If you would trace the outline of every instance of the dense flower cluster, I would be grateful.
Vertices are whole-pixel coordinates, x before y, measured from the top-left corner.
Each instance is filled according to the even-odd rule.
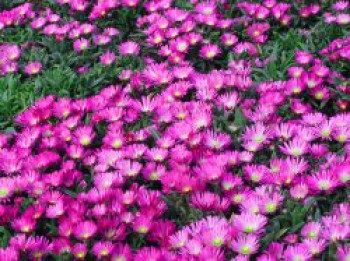
[[[334,13],[326,12],[324,15],[324,16],[326,23],[335,23],[342,26],[343,25],[349,25],[350,23],[350,16],[349,12],[350,6],[349,2],[345,1],[338,1],[332,5],[332,12]]]
[[[8,27],[25,23],[31,18],[33,17],[34,13],[32,10],[32,6],[30,3],[26,3],[22,5],[21,5],[10,10],[5,10],[1,12],[0,13],[0,30],[4,29],[4,28]]]
[[[141,70],[122,69],[114,83],[89,97],[79,98],[45,96],[15,117],[16,130],[0,134],[0,224],[8,233],[6,243],[0,250],[0,260],[47,260],[66,256],[69,260],[158,261],[225,261],[273,261],[350,260],[350,208],[348,192],[350,181],[350,115],[346,98],[350,94],[347,78],[330,63],[349,61],[349,38],[337,39],[315,53],[297,49],[284,79],[256,82],[254,76],[257,67],[264,67],[270,60],[259,58],[263,44],[267,43],[274,23],[283,28],[292,23],[293,12],[303,19],[324,13],[320,5],[312,4],[294,10],[291,4],[270,0],[254,3],[243,1],[236,4],[239,14],[236,18],[225,18],[224,14],[232,7],[229,1],[187,1],[193,8],[188,10],[175,7],[171,0],[151,1],[124,0],[116,1],[56,0],[61,8],[70,8],[70,20],[49,9],[34,11],[29,3],[0,14],[0,24],[3,28],[28,22],[30,28],[60,42],[65,41],[71,43],[77,57],[84,56],[92,46],[102,47],[91,58],[107,68],[120,59],[142,57]],[[113,26],[102,27],[98,20],[121,8],[128,12],[142,9],[137,20],[138,36],[127,34]],[[16,72],[22,49],[17,44],[7,43],[0,46],[0,65],[3,76]],[[347,26],[345,13],[350,7],[345,1],[339,1],[330,7],[336,14],[335,22]],[[28,77],[46,70],[40,61],[31,60],[21,69]],[[221,59],[226,60],[226,65],[215,68],[209,64]],[[84,12],[90,21],[86,22],[73,18]],[[78,68],[79,73],[87,73],[88,67]],[[236,55],[235,59],[225,59],[230,54]],[[240,27],[243,34],[233,32]],[[205,67],[198,66],[204,59]],[[214,38],[209,35],[218,32]]]
[[[322,49],[320,53],[328,58],[332,61],[336,61],[341,60],[349,61],[350,59],[350,37],[346,37],[348,38],[341,39],[337,39],[330,43],[331,44],[323,49]]]

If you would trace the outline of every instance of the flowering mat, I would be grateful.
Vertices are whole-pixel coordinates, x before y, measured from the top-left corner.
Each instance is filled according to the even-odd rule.
[[[350,1],[297,1],[267,0],[260,1],[188,0],[0,0],[0,261],[34,260],[173,261],[350,261],[350,104]]]

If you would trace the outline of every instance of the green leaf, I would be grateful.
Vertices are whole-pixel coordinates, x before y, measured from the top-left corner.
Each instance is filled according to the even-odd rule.
[[[235,110],[234,119],[234,123],[235,127],[239,128],[240,129],[244,128],[247,124],[247,120],[244,116],[242,111],[238,106]]]

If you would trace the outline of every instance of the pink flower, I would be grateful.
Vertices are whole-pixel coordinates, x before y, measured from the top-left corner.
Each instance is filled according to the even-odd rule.
[[[87,39],[82,38],[77,40],[73,43],[73,47],[75,51],[79,53],[89,48],[90,43],[89,42]]]
[[[350,15],[348,14],[338,14],[336,17],[336,18],[335,22],[339,25],[348,25],[350,22]]]
[[[114,245],[111,243],[113,242],[105,241],[99,241],[95,243],[92,248],[92,251],[95,256],[100,259],[109,256],[112,252],[114,248]]]
[[[308,249],[305,245],[299,244],[295,245],[289,245],[286,250],[285,250],[283,255],[286,261],[290,261],[297,260],[306,261],[310,260],[312,256]]]
[[[76,238],[80,240],[87,240],[94,236],[97,231],[97,227],[95,223],[91,221],[81,221],[83,222],[79,222],[74,228],[73,233]]]
[[[242,235],[238,237],[232,241],[231,246],[232,250],[239,254],[246,255],[251,255],[255,253],[258,249],[259,246],[257,237],[256,236],[252,234],[247,234],[249,235]]]
[[[25,72],[29,75],[34,75],[40,73],[42,69],[42,64],[39,62],[31,62],[27,64],[25,68]]]
[[[120,244],[115,246],[113,251],[112,254],[112,260],[120,260],[131,261],[132,259],[132,252],[128,244],[122,245]]]
[[[8,198],[10,198],[13,193],[15,188],[15,184],[13,179],[9,178],[1,178],[0,181],[0,202]]]
[[[308,177],[308,184],[311,189],[318,193],[321,192],[326,192],[328,193],[334,190],[339,184],[339,182],[333,171],[323,171],[312,175],[313,176]]]
[[[280,146],[281,151],[286,154],[291,156],[298,157],[304,155],[306,152],[307,154],[309,143],[304,140],[296,138],[294,138],[294,139],[288,142],[284,143],[284,145],[282,146]]]
[[[267,222],[267,218],[263,215],[246,212],[239,215],[235,215],[231,217],[233,226],[239,231],[248,234],[252,233],[256,233],[258,234],[262,232],[262,228],[264,227]]]
[[[131,55],[138,55],[140,51],[140,47],[139,46],[136,42],[128,41],[119,45],[119,51],[120,55],[124,56]]]
[[[208,45],[203,45],[200,50],[200,56],[205,59],[210,60],[214,58],[221,53],[221,51],[219,47],[217,45],[213,44],[206,44]]]
[[[308,64],[313,60],[313,56],[309,53],[308,53],[304,51],[298,50],[296,51],[295,52],[295,58],[296,62],[303,65]]]
[[[84,244],[80,243],[76,243],[73,247],[72,252],[75,258],[80,259],[84,259],[87,253],[87,246]]]
[[[116,59],[116,57],[114,53],[110,51],[108,51],[106,52],[100,56],[100,63],[107,66],[112,64]]]
[[[138,6],[139,0],[123,0],[121,1],[123,6],[131,8],[136,8],[137,4]]]
[[[91,127],[89,126],[85,126],[81,127],[75,131],[74,135],[76,139],[76,143],[83,146],[86,146],[90,145],[95,135]]]

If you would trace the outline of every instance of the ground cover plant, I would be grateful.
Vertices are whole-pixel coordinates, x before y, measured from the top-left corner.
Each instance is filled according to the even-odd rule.
[[[346,1],[289,1],[267,0],[260,1],[136,0],[44,0],[40,1],[4,0],[0,2],[0,261],[33,260],[192,261],[256,260],[261,261],[277,261],[350,260],[350,212],[349,195],[350,173],[350,65],[350,4]]]

